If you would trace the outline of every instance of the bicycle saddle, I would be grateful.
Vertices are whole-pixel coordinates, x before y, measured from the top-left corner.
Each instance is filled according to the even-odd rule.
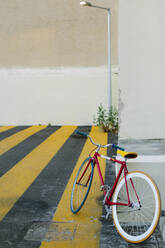
[[[137,153],[131,152],[126,152],[118,149],[117,152],[117,154],[119,154],[125,158],[128,159],[132,159],[137,157],[139,155]]]

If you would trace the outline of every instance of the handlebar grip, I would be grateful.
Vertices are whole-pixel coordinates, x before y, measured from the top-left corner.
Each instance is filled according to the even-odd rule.
[[[117,150],[118,149],[122,151],[126,150],[125,149],[114,144],[111,146]]]
[[[76,135],[77,134],[87,137],[88,135],[86,133],[78,131],[76,131]]]

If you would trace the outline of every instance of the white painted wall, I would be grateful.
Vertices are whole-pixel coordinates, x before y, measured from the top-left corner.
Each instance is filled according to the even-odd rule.
[[[165,0],[119,0],[119,65],[120,71],[119,75],[120,101],[119,105],[120,113],[120,130],[119,134],[120,138],[165,138],[165,16],[164,12],[165,8]]]
[[[107,107],[107,67],[101,66],[102,67],[75,68],[29,69],[22,68],[18,69],[0,69],[0,125],[21,125],[44,124],[50,123],[53,125],[91,125],[93,121],[93,115],[97,112],[97,108],[100,103],[103,103]],[[113,104],[117,104],[117,93],[118,89],[117,82],[117,67],[112,67],[113,91]]]

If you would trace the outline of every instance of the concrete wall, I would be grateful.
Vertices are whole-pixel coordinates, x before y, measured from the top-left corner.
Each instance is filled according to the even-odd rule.
[[[35,0],[35,7],[33,0],[4,0],[6,1],[0,0],[0,48],[1,52],[0,63],[0,67],[47,67],[72,66],[76,67],[83,66],[87,67],[92,66],[98,66],[107,64],[107,15],[105,11],[93,8],[85,7],[81,7],[78,0],[74,0],[70,1],[66,0]],[[111,7],[112,11],[112,63],[117,65],[117,21],[118,1],[108,0],[103,0],[99,2],[96,0],[92,0],[92,3],[107,7]]]
[[[93,115],[96,114],[98,105],[103,102],[105,107],[107,104],[107,84],[106,82],[107,68],[103,66],[104,67],[92,68],[60,68],[48,69],[44,68],[40,69],[18,69],[0,70],[0,88],[1,86],[0,95],[0,125],[17,125],[26,124],[24,125],[39,124],[66,125],[91,125],[93,121]],[[117,104],[117,75],[114,67],[113,78],[114,85],[113,89],[114,93],[113,102]]]
[[[36,0],[34,5],[34,0],[6,0],[4,1],[0,0],[0,49],[1,53],[0,58],[0,125],[10,125],[46,123],[57,124],[91,124],[95,112],[100,102],[107,106],[107,13],[104,11],[87,7],[81,7],[78,0]],[[117,18],[118,2],[111,0],[104,0],[100,2],[93,0],[92,4],[100,4],[106,7],[111,7],[112,15],[112,64],[115,69],[118,62],[117,56]],[[115,89],[113,96],[113,103],[117,104],[117,73],[112,76]]]
[[[120,98],[120,138],[152,138],[150,139],[159,138],[165,138],[165,117],[164,113],[165,99],[164,95],[165,91],[165,51],[164,47],[165,41],[165,34],[164,29],[165,17],[164,13],[165,5],[165,0],[119,0],[119,62],[120,74],[119,78]]]

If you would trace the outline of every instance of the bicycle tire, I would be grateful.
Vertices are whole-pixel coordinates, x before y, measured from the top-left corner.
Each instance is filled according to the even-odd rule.
[[[71,211],[74,213],[76,213],[81,209],[85,202],[89,193],[91,186],[93,178],[94,169],[94,165],[90,157],[88,157],[88,158],[84,160],[79,169],[76,176],[72,189],[70,204]],[[80,180],[81,178],[81,182]],[[91,163],[90,161],[91,160]]]
[[[161,206],[160,199],[160,195],[157,187],[155,183],[152,178],[143,172],[136,171],[127,174],[127,182],[131,204],[131,206],[127,206],[115,205],[112,206],[112,214],[115,226],[118,232],[123,238],[129,242],[134,243],[138,243],[142,242],[151,236],[155,229],[158,223],[160,216],[160,210]],[[126,190],[125,178],[123,177],[120,181],[115,190],[113,198],[113,202],[118,202],[128,203],[128,199],[127,195]],[[140,205],[139,203],[134,190],[130,179],[132,179],[133,184],[135,188],[140,201]],[[148,194],[146,195],[147,190],[148,190]]]

